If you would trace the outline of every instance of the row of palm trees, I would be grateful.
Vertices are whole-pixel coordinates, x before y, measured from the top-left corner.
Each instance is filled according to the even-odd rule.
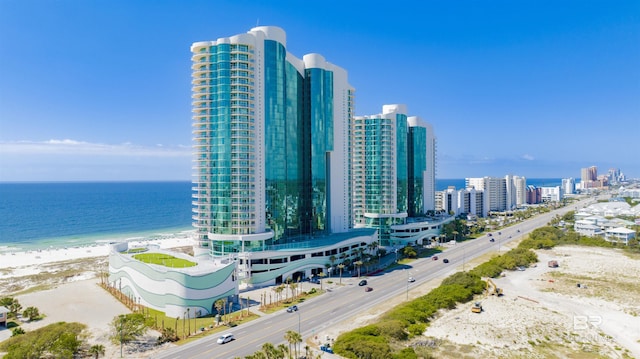
[[[363,266],[368,269],[369,267],[373,266],[377,263],[379,266],[380,257],[386,254],[384,250],[379,248],[379,243],[375,241],[367,244],[366,248],[360,247],[349,252],[344,252],[339,255],[339,257],[333,255],[329,257],[330,263],[325,264],[325,269],[335,268],[338,270],[341,284],[342,275],[345,268],[348,268],[352,266],[358,271],[358,276],[361,276],[361,269]],[[335,264],[339,259],[339,264]]]
[[[285,333],[284,338],[287,341],[288,345],[282,344],[275,346],[271,343],[264,343],[260,350],[250,355],[245,356],[244,359],[287,359],[298,358],[301,353],[300,345],[303,341],[301,334],[295,331],[290,330]],[[309,346],[305,345],[305,358],[310,359],[321,359],[321,354],[313,357]],[[234,359],[241,359],[243,358],[237,357]]]

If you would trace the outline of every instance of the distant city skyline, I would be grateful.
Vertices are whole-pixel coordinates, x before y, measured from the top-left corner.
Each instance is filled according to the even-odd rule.
[[[0,1],[0,181],[192,180],[190,55],[189,46],[194,42],[245,32],[255,25],[275,25],[287,31],[287,47],[300,56],[319,52],[327,61],[345,69],[354,88],[356,116],[376,114],[384,104],[405,103],[409,112],[431,123],[437,137],[437,179],[515,175],[531,178],[581,178],[581,169],[594,166],[603,174],[616,167],[629,178],[640,178],[640,160],[633,149],[640,127],[640,1],[553,2],[544,1],[528,4],[499,1],[490,4],[465,1],[453,4],[430,2],[395,7],[367,2],[325,2],[324,6],[222,1],[153,3],[141,1],[88,2],[56,1]]]

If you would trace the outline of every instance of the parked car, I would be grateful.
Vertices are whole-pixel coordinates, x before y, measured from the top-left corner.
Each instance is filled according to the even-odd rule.
[[[369,292],[373,290],[372,287],[366,287],[365,290],[365,292]]]
[[[434,256],[433,255],[432,260],[438,260],[438,256]]]
[[[294,306],[291,306],[287,308],[287,312],[291,313],[297,311],[298,311],[298,309],[297,305],[292,305]]]
[[[234,338],[233,334],[229,333],[225,333],[227,334],[224,334],[217,339],[217,343],[220,344],[224,344],[233,340],[234,340]]]
[[[495,242],[495,240],[496,239],[492,238],[491,237],[490,242]]]
[[[364,286],[367,285],[367,281],[365,280],[361,280],[358,285],[360,286]]]
[[[445,258],[444,260],[443,258],[443,263],[449,263],[449,260]]]
[[[409,277],[408,280],[408,282],[415,282],[415,278],[413,277]]]

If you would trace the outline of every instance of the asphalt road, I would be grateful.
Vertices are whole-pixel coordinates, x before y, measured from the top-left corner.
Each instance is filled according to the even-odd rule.
[[[399,266],[378,275],[367,278],[369,286],[374,290],[366,293],[363,287],[358,286],[356,281],[349,281],[349,285],[343,286],[298,305],[299,311],[291,313],[281,310],[229,330],[235,336],[235,340],[224,345],[216,344],[217,336],[213,335],[152,356],[153,359],[176,358],[206,359],[217,358],[224,359],[241,358],[259,351],[264,343],[269,342],[275,345],[282,343],[288,346],[283,335],[290,330],[302,333],[304,339],[347,319],[358,315],[379,304],[406,293],[407,298],[411,287],[438,278],[444,278],[454,273],[473,259],[491,251],[505,250],[504,245],[523,236],[537,228],[544,226],[555,216],[593,203],[594,199],[590,197],[579,202],[535,217],[515,225],[500,230],[492,233],[495,242],[490,242],[486,235],[473,240],[462,242],[448,248],[435,260],[425,258],[414,261],[411,265]],[[408,276],[414,277],[417,282],[407,283]],[[442,263],[445,258],[449,260],[448,264]],[[304,343],[302,343],[302,353],[304,353]]]

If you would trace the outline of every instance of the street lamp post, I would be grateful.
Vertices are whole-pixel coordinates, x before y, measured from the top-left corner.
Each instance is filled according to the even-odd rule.
[[[301,324],[301,312],[298,308],[297,315],[298,313],[298,332],[300,336],[300,340],[302,341]],[[297,345],[300,346],[300,342],[297,343]],[[300,350],[300,347],[299,348]]]
[[[408,270],[407,272],[406,289],[406,300],[408,300],[409,284],[409,274],[410,274]]]
[[[466,253],[466,249],[463,245],[463,272],[465,271],[465,267]]]

